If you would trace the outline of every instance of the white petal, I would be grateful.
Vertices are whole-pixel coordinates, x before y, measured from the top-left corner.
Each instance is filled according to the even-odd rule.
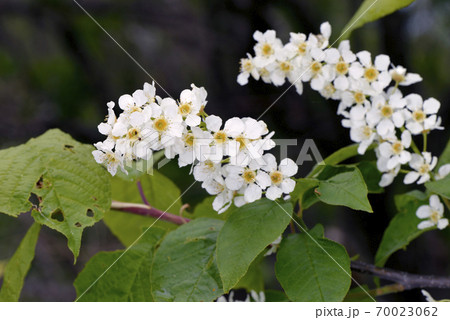
[[[371,59],[371,55],[370,52],[366,51],[362,51],[356,54],[359,60],[363,65],[367,67],[371,65],[372,63]]]
[[[125,110],[134,105],[134,101],[133,97],[127,94],[126,95],[122,95],[119,99],[118,104],[119,102],[119,107],[123,110]]]
[[[241,134],[245,129],[245,125],[243,121],[240,119],[236,117],[235,117],[226,121],[224,128],[224,130],[227,134],[229,136],[234,138]]]
[[[382,54],[383,55],[378,55],[375,59],[375,66],[378,70],[382,71],[386,71],[388,68],[390,64],[390,60],[389,56]]]
[[[221,126],[222,126],[222,120],[220,117],[213,115],[206,117],[205,121],[207,129],[213,132],[215,132],[219,131]]]
[[[262,171],[259,171],[256,177],[256,181],[261,188],[264,189],[265,189],[271,185],[271,180],[269,174],[266,173]]]
[[[440,102],[434,98],[430,98],[426,100],[425,99],[423,106],[424,112],[427,114],[433,114],[437,113],[440,107]]]
[[[413,171],[410,172],[405,175],[403,183],[404,182],[406,184],[411,184],[415,182],[419,177],[419,174],[417,172]]]
[[[281,197],[282,195],[282,190],[279,188],[275,186],[271,186],[273,187],[269,187],[266,192],[266,197],[271,200],[275,200]]]
[[[255,201],[261,198],[262,194],[262,190],[261,189],[258,185],[254,184],[249,184],[244,193],[244,197],[246,201],[250,203]]]
[[[438,229],[442,230],[447,227],[449,223],[448,219],[444,218],[446,219],[440,219],[437,224]]]
[[[426,205],[423,205],[419,207],[416,212],[416,216],[421,219],[424,219],[430,217],[432,213],[432,209],[430,206]]]
[[[417,228],[420,229],[420,230],[429,228],[434,226],[434,224],[430,221],[426,220],[428,221],[422,221],[422,222],[418,224]]]
[[[441,203],[438,196],[436,195],[431,195],[429,201],[430,204],[432,208],[437,209],[440,207]]]
[[[292,160],[288,158],[284,158],[280,163],[279,168],[283,175],[289,177],[294,176],[298,171],[298,167],[296,163]]]
[[[111,126],[109,124],[105,123],[100,123],[97,128],[98,128],[98,130],[101,134],[106,135],[107,135],[111,133]]]
[[[294,189],[296,184],[294,180],[289,178],[288,179],[284,179],[280,186],[283,192],[283,193],[287,194],[291,193]]]

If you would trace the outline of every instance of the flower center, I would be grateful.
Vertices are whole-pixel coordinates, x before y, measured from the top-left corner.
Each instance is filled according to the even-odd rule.
[[[286,73],[290,71],[291,71],[292,67],[290,63],[288,62],[283,61],[283,62],[279,63],[281,64],[279,65],[281,70]]]
[[[365,95],[363,93],[359,92],[355,92],[354,95],[354,99],[357,104],[362,104],[366,99]]]
[[[184,140],[185,144],[189,146],[193,146],[194,144],[194,135],[192,133],[188,133],[184,138]]]
[[[240,150],[244,149],[249,142],[250,141],[246,138],[242,136],[238,136],[235,140],[239,143],[239,150]]]
[[[420,175],[423,175],[428,173],[429,171],[429,166],[428,164],[425,164],[421,165],[421,166],[418,171]]]
[[[241,59],[241,70],[250,73],[252,71],[253,67],[253,65],[250,59]]]
[[[311,67],[311,70],[315,73],[317,73],[321,71],[322,65],[322,64],[316,61],[316,62],[313,63]]]
[[[344,62],[345,61],[341,61],[336,64],[336,70],[339,74],[343,75],[347,74],[349,67],[348,63]]]
[[[433,210],[430,216],[431,221],[435,224],[437,224],[440,219],[440,215],[438,211]]]
[[[242,177],[247,184],[255,182],[256,179],[256,175],[254,171],[247,169],[247,171],[246,169],[242,175]]]
[[[330,83],[329,84],[325,86],[323,90],[324,90],[325,96],[326,94],[329,98],[330,97],[336,92],[336,88]]]
[[[372,82],[376,80],[377,79],[379,74],[378,70],[373,67],[372,67],[365,69],[364,77],[370,82]]]
[[[368,126],[364,126],[362,130],[362,134],[368,139],[372,134],[372,129]]]
[[[402,143],[397,141],[398,142],[393,143],[392,146],[393,153],[398,155],[399,154],[403,151],[403,147]]]
[[[395,82],[400,83],[404,81],[405,81],[405,77],[404,75],[399,73],[395,71],[392,74],[392,78]]]
[[[298,51],[300,54],[304,54],[305,53],[307,48],[307,44],[306,42],[302,42],[302,43],[298,45]]]
[[[191,113],[192,107],[191,109],[191,104],[189,103],[185,103],[180,105],[178,110],[179,112],[182,116],[186,116]]]
[[[274,185],[278,185],[282,182],[283,178],[283,176],[281,172],[279,171],[274,171],[270,173],[270,177],[271,181]]]
[[[425,119],[425,113],[421,110],[417,110],[413,112],[412,116],[415,121],[420,123],[424,121]]]
[[[139,137],[139,130],[135,128],[132,128],[128,130],[127,134],[127,138],[133,141],[138,139]]]
[[[214,168],[214,163],[210,160],[206,160],[204,163],[204,164],[208,169],[213,170]]]
[[[222,144],[227,140],[227,136],[225,132],[221,130],[221,131],[216,132],[214,135],[214,139],[217,145],[218,144]]]
[[[269,72],[266,68],[262,68],[259,72],[262,78],[263,76],[263,78],[269,76],[270,73]]]
[[[169,124],[167,120],[165,118],[161,117],[155,120],[153,125],[155,130],[157,130],[159,132],[163,132],[168,129]]]
[[[383,117],[388,118],[392,116],[393,112],[393,111],[392,107],[388,105],[384,105],[381,109],[381,113]]]
[[[271,45],[267,43],[266,43],[262,46],[262,50],[261,50],[263,55],[265,56],[269,56],[273,54],[273,49]]]

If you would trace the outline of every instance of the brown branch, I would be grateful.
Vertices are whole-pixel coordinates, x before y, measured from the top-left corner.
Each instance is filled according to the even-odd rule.
[[[177,215],[162,211],[152,207],[144,204],[128,203],[121,202],[113,200],[111,204],[111,209],[136,214],[138,215],[150,217],[180,225],[185,224],[191,220]]]
[[[418,288],[439,288],[446,289],[450,288],[450,277],[443,277],[428,275],[419,275],[395,270],[387,268],[381,268],[359,261],[352,261],[351,266],[352,270],[363,273],[368,273],[383,279],[392,281],[402,286],[404,290],[408,290]]]

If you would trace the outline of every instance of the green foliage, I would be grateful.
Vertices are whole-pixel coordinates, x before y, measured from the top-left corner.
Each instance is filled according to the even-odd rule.
[[[315,178],[299,179],[298,183],[292,195],[293,200],[300,199],[301,209],[306,209],[319,200],[330,205],[340,205],[349,207],[355,210],[360,210],[368,212],[373,212],[367,197],[368,193],[368,189],[360,170],[354,166],[335,166],[327,165],[319,167],[320,171],[315,174]]]
[[[326,165],[331,166],[339,164],[346,160],[359,155],[358,151],[358,144],[353,144],[342,148],[336,151],[325,159],[323,162],[317,164],[313,169],[308,175],[307,178],[311,177],[315,177],[322,169]],[[373,148],[371,145],[368,149],[369,150]]]
[[[449,164],[450,162],[450,140],[449,140],[444,150],[439,158],[439,160],[436,168],[439,169],[442,165]]]
[[[174,224],[152,218],[124,212],[112,210],[105,215],[104,222],[115,236],[126,246],[132,244],[141,234],[143,229],[152,225],[158,227],[168,230],[172,230],[176,228]],[[175,214],[179,214],[182,205],[180,189],[169,179],[154,169],[152,176],[145,175],[140,178],[141,184],[147,199],[152,206],[160,210]],[[127,181],[116,177],[112,179],[112,196],[114,200],[135,203],[142,203],[138,188],[135,181]]]
[[[0,302],[15,302],[19,300],[21,290],[23,286],[24,280],[27,274],[31,264],[34,258],[36,245],[41,227],[41,224],[34,223],[30,228],[25,236],[22,240],[18,248],[5,267],[3,283],[0,293]]]
[[[150,232],[146,232],[133,246],[126,250],[122,250],[111,252],[100,252],[90,259],[83,270],[78,276],[74,283],[77,294],[77,301],[88,301],[95,302],[99,301],[114,302],[124,302],[131,301],[138,302],[153,301],[151,294],[151,284],[150,272],[156,245],[160,242],[166,231],[155,227],[153,227]]]
[[[111,202],[109,175],[106,170],[96,163],[91,154],[93,147],[79,143],[66,134],[57,129],[53,129],[38,137],[30,140],[25,144],[0,151],[0,177],[2,181],[0,188],[0,212],[13,216],[32,210],[32,215],[36,222],[43,224],[64,234],[68,240],[68,246],[74,255],[75,260],[78,255],[84,228],[91,226],[103,218],[104,213],[109,209]],[[34,204],[30,201],[30,196]]]
[[[438,194],[447,199],[450,199],[450,174],[444,178],[439,180],[433,181],[428,181],[425,185],[427,189],[433,193],[434,193]]]
[[[395,202],[398,213],[394,217],[385,231],[375,257],[375,264],[380,267],[384,266],[389,257],[397,250],[404,248],[413,240],[426,231],[427,230],[418,230],[417,225],[422,221],[415,215],[418,207],[428,203],[427,195],[419,191],[415,190],[395,197]]]
[[[289,302],[289,300],[285,293],[281,291],[277,290],[266,290],[265,293],[266,298],[266,302]]]
[[[351,19],[343,29],[341,39],[348,39],[354,30],[361,27],[367,23],[375,21],[398,10],[407,6],[411,4],[415,0],[365,0]]]
[[[362,175],[366,185],[369,193],[380,193],[384,192],[384,188],[380,187],[379,184],[382,174],[378,169],[375,161],[362,161],[356,165]]]
[[[227,292],[237,284],[238,282],[246,273],[253,260],[271,243],[279,237],[290,221],[293,208],[291,203],[285,202],[279,203],[266,199],[262,199],[234,210],[222,229],[219,235],[217,243],[217,261],[223,284],[224,292]]]
[[[189,218],[194,219],[203,217],[212,218],[223,220],[226,220],[229,216],[233,209],[233,208],[228,209],[228,210],[221,214],[219,214],[213,209],[212,204],[215,198],[215,196],[211,196],[206,198],[200,203],[195,207],[194,211],[191,216],[186,216]]]
[[[307,234],[303,233],[299,234],[290,235],[282,241],[277,256],[277,261],[275,267],[276,276],[291,301],[342,301],[346,295],[350,287],[351,281],[350,259],[344,247],[337,243],[325,238],[314,238],[311,233]]]
[[[261,262],[264,257],[264,250],[251,264],[248,269],[246,274],[242,277],[234,288],[237,289],[246,289],[248,293],[252,290],[259,292],[264,291],[264,281],[263,274],[261,266]]]
[[[169,233],[162,242],[160,247],[157,251],[154,259],[151,276],[152,282],[152,295],[156,301],[213,301],[224,293],[223,292],[215,256],[217,236],[223,225],[223,221],[215,219],[204,218],[200,218],[183,225],[176,230]]]

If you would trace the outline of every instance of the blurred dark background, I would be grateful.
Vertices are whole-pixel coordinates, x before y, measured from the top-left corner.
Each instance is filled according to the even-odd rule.
[[[106,103],[134,90],[151,81],[148,75],[120,49],[119,44],[126,50],[175,98],[192,83],[206,88],[208,92],[207,112],[227,118],[234,116],[257,118],[288,86],[279,88],[253,81],[243,88],[236,83],[239,59],[252,50],[254,30],[275,29],[282,41],[288,41],[290,32],[317,33],[321,22],[329,21],[334,29],[332,40],[336,39],[362,1],[358,0],[214,0],[118,1],[92,0],[79,2],[117,42],[117,44],[72,0],[0,0],[0,147],[4,148],[24,142],[56,126],[84,143],[94,143],[102,138],[96,127],[106,114]],[[433,96],[442,102],[440,114],[447,128],[449,124],[450,81],[448,60],[450,51],[450,2],[446,0],[417,0],[413,5],[354,32],[351,38],[354,51],[368,49],[373,55],[384,53],[390,55],[392,61],[422,75],[425,81],[410,88],[426,97]],[[22,297],[26,301],[71,301],[76,297],[72,282],[87,260],[98,251],[121,248],[120,244],[101,222],[85,231],[80,257],[75,267],[64,237],[46,228],[42,231],[32,269],[26,281]],[[308,88],[300,98],[292,88],[263,117],[278,138],[299,139],[300,147],[290,147],[289,155],[295,159],[304,139],[313,138],[323,157],[350,143],[347,130],[341,127],[334,102],[325,100]],[[306,222],[311,226],[318,222],[324,223],[327,236],[345,245],[351,256],[360,254],[362,260],[371,263],[384,230],[394,213],[393,195],[410,190],[398,182],[379,195],[370,195],[375,213],[369,214],[319,204],[306,212]],[[443,232],[429,232],[411,244],[405,252],[396,253],[389,261],[387,266],[414,273],[442,275],[450,275],[449,228]],[[13,253],[31,222],[27,215],[14,219],[0,214],[0,268]],[[439,156],[450,136],[446,130],[432,133],[430,142],[432,152]],[[193,182],[184,170],[170,170],[170,165],[162,171],[182,188]],[[381,298],[390,301],[424,300],[418,289]],[[206,195],[197,189],[185,195],[192,206]],[[428,290],[437,298],[450,298],[450,290]],[[313,163],[306,163],[300,170],[304,176]],[[278,288],[273,278],[266,285],[270,288]],[[269,272],[273,267],[269,262],[264,268]],[[166,96],[158,87],[159,95]]]

